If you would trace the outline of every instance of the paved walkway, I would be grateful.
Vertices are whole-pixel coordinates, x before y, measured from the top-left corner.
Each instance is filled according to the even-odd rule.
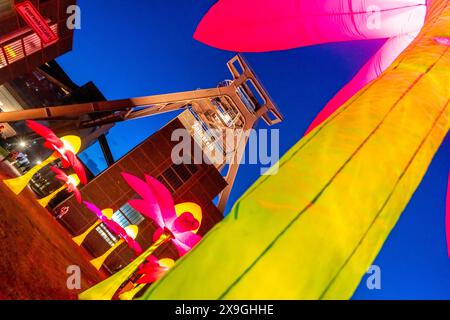
[[[18,196],[12,193],[2,181],[0,183],[0,299],[76,299],[79,292],[86,289],[105,278],[105,276],[93,268],[89,262],[90,257],[88,253],[73,242],[68,232],[51,216],[49,212],[38,204],[32,191],[26,189]],[[78,265],[81,270],[81,290],[68,290],[66,283],[68,275],[66,271],[69,265]],[[0,164],[0,180],[7,178],[13,174],[6,162]]]

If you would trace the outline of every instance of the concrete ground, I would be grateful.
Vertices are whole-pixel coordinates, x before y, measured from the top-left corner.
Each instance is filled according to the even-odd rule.
[[[71,240],[71,236],[52,216],[49,212],[37,203],[34,193],[27,188],[17,197],[1,180],[0,183],[0,299],[76,299],[79,293],[104,279],[105,275],[97,271],[88,261],[93,258],[83,249],[79,247]],[[67,268],[72,265],[80,266],[81,273],[81,290],[68,289],[66,283],[68,277]],[[7,162],[1,162],[0,167],[0,180],[11,177],[15,174]]]

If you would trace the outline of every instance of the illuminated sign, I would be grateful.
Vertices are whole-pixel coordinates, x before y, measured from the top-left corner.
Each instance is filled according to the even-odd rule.
[[[53,31],[39,12],[30,1],[25,1],[15,5],[16,10],[20,15],[34,31],[39,37],[44,45],[48,45],[58,41],[58,35]]]

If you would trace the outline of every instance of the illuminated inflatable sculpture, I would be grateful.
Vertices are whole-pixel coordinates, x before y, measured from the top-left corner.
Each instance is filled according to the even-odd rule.
[[[86,184],[86,175],[83,166],[76,156],[76,153],[80,150],[81,144],[81,139],[76,136],[70,135],[59,138],[48,128],[32,120],[27,120],[27,126],[45,139],[44,147],[54,151],[53,154],[39,164],[32,168],[23,175],[13,179],[3,180],[3,181],[15,194],[19,194],[26,186],[35,174],[44,167],[60,158],[64,168],[72,167],[75,172],[78,176],[81,183]]]
[[[51,169],[56,175],[56,179],[64,182],[64,185],[59,188],[53,192],[49,195],[43,198],[38,200],[39,204],[45,208],[51,200],[56,197],[58,193],[65,189],[67,189],[68,192],[73,193],[78,202],[81,203],[81,194],[77,187],[80,182],[78,175],[75,174],[67,175],[60,169],[56,167],[52,166]]]
[[[423,26],[427,8],[427,0],[404,0],[400,1],[384,0],[374,0],[369,2],[365,0],[326,0],[322,1],[300,0],[220,0],[211,8],[198,25],[194,38],[204,43],[220,49],[242,52],[260,52],[282,50],[333,42],[375,39],[386,39],[385,43],[361,69],[350,82],[343,87],[327,104],[308,128],[307,133],[321,123],[351,97],[371,81],[377,78],[415,38]]]
[[[377,37],[389,38],[377,54],[346,87],[333,99],[311,127],[308,134],[295,144],[280,160],[278,174],[262,176],[244,193],[224,220],[187,256],[142,295],[142,299],[349,299],[379,251],[423,177],[434,155],[450,129],[450,48],[446,41],[435,39],[450,38],[450,2],[445,0],[364,1],[254,0],[219,0],[200,24],[196,38],[215,46],[231,50],[249,51],[285,49],[307,44]],[[379,29],[364,29],[375,9],[365,8],[364,3],[378,5],[381,24]],[[210,258],[212,252],[221,253]]]
[[[201,210],[199,206],[193,203],[182,203],[175,206],[170,191],[161,183],[156,179],[147,175],[144,181],[128,173],[122,173],[122,176],[129,185],[142,199],[134,199],[129,201],[130,206],[142,213],[146,217],[154,221],[159,226],[153,236],[154,242],[151,246],[124,268],[105,280],[80,294],[79,298],[85,300],[107,300],[111,299],[120,287],[157,248],[168,242],[172,242],[176,248],[180,256],[184,255],[196,245],[202,238],[195,233],[199,230],[202,217]]]
[[[106,217],[100,209],[93,204],[86,201],[84,201],[85,206],[91,211],[96,214],[99,219],[114,235],[120,238],[111,248],[102,255],[90,261],[94,266],[97,270],[99,270],[107,258],[121,245],[125,243],[132,249],[133,249],[136,255],[140,255],[142,253],[142,249],[137,241],[135,241],[138,234],[138,227],[135,225],[130,225],[124,228],[123,228],[117,223],[113,220]]]
[[[136,272],[140,277],[133,286],[133,288],[119,295],[120,300],[132,300],[135,296],[138,293],[148,284],[152,283],[156,281],[160,278],[174,265],[175,261],[169,258],[164,258],[159,260],[154,256],[152,255],[147,258],[145,263],[139,267],[138,271]]]
[[[87,230],[78,236],[72,238],[72,239],[77,245],[81,246],[81,245],[89,234],[98,226],[103,222],[102,219],[107,220],[111,220],[114,213],[113,209],[109,208],[101,210],[101,214],[99,218],[99,216],[97,216],[98,218],[95,223],[90,226]]]
[[[134,176],[126,173],[122,173],[123,177],[133,190],[137,192],[142,198],[129,201],[130,206],[155,222],[159,227],[155,232],[153,236],[153,241],[157,241],[158,239],[166,234],[170,236],[170,240],[174,245],[181,257],[192,248],[202,238],[193,231],[199,230],[200,220],[193,215],[196,214],[190,211],[185,211],[178,215],[176,213],[176,209],[170,191],[160,182],[156,179],[147,175],[145,177],[145,182]]]

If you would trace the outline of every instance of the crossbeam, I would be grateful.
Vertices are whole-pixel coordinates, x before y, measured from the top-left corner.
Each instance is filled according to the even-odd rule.
[[[214,88],[205,89],[116,100],[48,107],[35,108],[25,110],[0,113],[0,122],[15,122],[29,119],[38,120],[75,120],[79,129],[93,127],[150,116],[167,112],[191,108],[202,117],[205,123],[209,123],[205,116],[206,111],[217,112],[215,103],[220,102],[237,110],[242,120],[240,129],[244,131],[253,128],[260,117],[269,125],[273,125],[282,121],[283,117],[263,86],[245,60],[241,55],[236,55],[227,64],[233,78],[234,79]],[[228,165],[228,169],[224,176],[228,184],[219,197],[218,209],[224,212],[247,142],[248,136],[244,133],[237,138],[239,146],[231,157],[234,161]]]

